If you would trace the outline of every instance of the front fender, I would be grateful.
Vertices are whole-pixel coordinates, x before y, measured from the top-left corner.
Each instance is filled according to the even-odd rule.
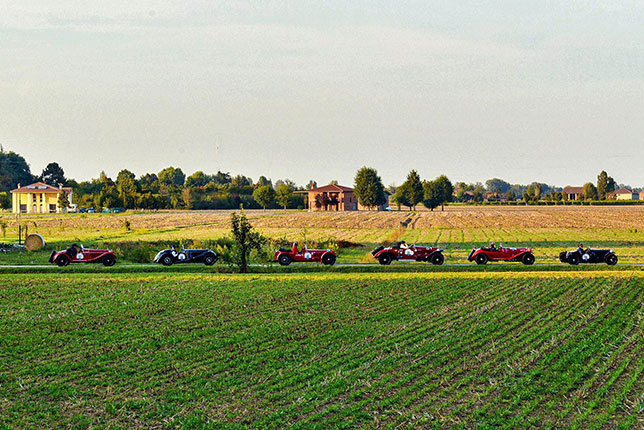
[[[153,261],[155,263],[159,263],[164,257],[168,255],[172,256],[172,252],[168,250],[166,250],[158,253],[155,257]],[[173,260],[174,262],[174,257]]]

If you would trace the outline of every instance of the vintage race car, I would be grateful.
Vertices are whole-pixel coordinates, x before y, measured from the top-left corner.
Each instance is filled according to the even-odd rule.
[[[609,265],[615,265],[618,261],[618,257],[612,249],[586,249],[584,250],[576,249],[572,251],[564,251],[560,253],[559,258],[562,263],[568,263],[572,265],[577,265],[581,263],[605,263]]]
[[[178,252],[173,245],[172,248],[163,250],[157,253],[154,259],[154,263],[159,263],[165,266],[170,266],[174,264],[185,263],[202,263],[208,266],[213,265],[218,259],[218,255],[213,251],[209,249],[186,249],[182,248]]]
[[[387,247],[379,246],[372,251],[373,257],[378,260],[381,265],[389,265],[393,261],[415,261],[430,262],[435,265],[442,265],[445,260],[442,249],[435,247],[424,246],[408,245],[403,242],[397,242]]]
[[[475,261],[478,265],[483,265],[490,261],[500,261],[521,262],[526,265],[531,265],[535,263],[535,258],[531,248],[514,248],[501,246],[499,247],[488,247],[474,248],[467,257],[468,261]]]
[[[61,251],[53,250],[48,261],[62,267],[66,266],[72,263],[99,263],[109,267],[114,265],[117,260],[116,256],[112,250],[92,249],[84,248],[82,245],[79,250],[74,254],[71,250]]]
[[[278,263],[283,266],[287,266],[293,262],[319,262],[325,265],[331,265],[335,264],[337,258],[336,253],[329,249],[298,249],[296,245],[289,249],[281,248],[276,251],[274,255],[273,261]]]

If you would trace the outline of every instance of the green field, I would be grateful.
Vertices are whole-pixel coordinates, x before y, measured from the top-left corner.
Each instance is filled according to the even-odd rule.
[[[641,428],[644,424],[644,311],[644,275],[640,272],[588,272],[369,274],[343,273],[221,275],[213,274],[86,274],[3,274],[0,289],[0,428],[219,428],[226,427],[309,428],[360,427],[405,428]]]

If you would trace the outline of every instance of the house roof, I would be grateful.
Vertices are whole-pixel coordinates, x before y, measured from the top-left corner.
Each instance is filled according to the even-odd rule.
[[[617,195],[618,194],[633,194],[633,191],[627,188],[623,187],[613,192],[613,194]]]
[[[324,186],[313,189],[307,190],[309,192],[354,192],[353,188],[348,187],[334,184],[330,184],[325,186]]]
[[[43,182],[37,182],[32,184],[26,185],[10,191],[12,193],[59,193],[61,189],[45,183]],[[72,193],[72,188],[68,187],[61,188],[68,193]]]
[[[581,194],[583,191],[583,187],[571,186],[565,186],[562,191],[563,193],[572,194]]]

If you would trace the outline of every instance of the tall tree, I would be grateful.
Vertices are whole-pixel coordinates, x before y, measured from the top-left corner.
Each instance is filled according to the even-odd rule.
[[[371,209],[386,203],[386,197],[382,180],[375,169],[367,167],[363,167],[357,171],[355,179],[354,192],[360,204]]]
[[[120,198],[125,209],[132,208],[134,207],[135,200],[137,191],[135,178],[135,174],[125,168],[118,173],[116,183],[117,190]]]
[[[60,184],[67,185],[67,180],[63,170],[58,163],[54,162],[50,162],[45,168],[42,172],[40,178],[41,181],[53,186],[57,186]]]
[[[285,183],[281,183],[278,187],[276,191],[276,199],[279,205],[286,209],[293,194],[293,190],[290,186]]]
[[[505,194],[512,186],[511,184],[501,179],[497,178],[494,178],[487,180],[485,184],[488,191],[492,193],[496,193],[500,195]]]
[[[436,184],[438,189],[440,202],[439,203],[441,206],[441,210],[444,211],[444,205],[452,201],[454,192],[454,188],[451,182],[445,175],[441,175],[434,181]]]
[[[415,210],[417,204],[423,200],[424,194],[423,186],[419,175],[416,170],[411,170],[403,184],[404,190],[404,198],[408,203],[412,210]]]
[[[231,218],[231,231],[234,243],[231,252],[231,256],[233,263],[237,265],[241,273],[246,273],[248,270],[248,262],[250,255],[253,250],[259,251],[265,242],[265,238],[253,229],[252,225],[247,218],[243,209],[240,214],[232,213]]]
[[[209,177],[202,171],[196,171],[191,175],[186,178],[185,185],[187,187],[202,187],[206,185],[209,181]]]
[[[582,195],[585,200],[597,200],[598,196],[597,189],[594,184],[593,184],[589,182],[583,186],[582,191]]]
[[[180,187],[184,185],[185,181],[185,175],[180,168],[168,167],[159,172],[158,177],[159,182],[164,185],[169,186],[173,186]]]
[[[27,185],[34,181],[34,177],[31,173],[29,166],[23,157],[18,154],[11,151],[7,152],[0,146],[0,192],[5,191],[9,191],[16,188],[17,184]]]
[[[423,181],[423,187],[424,193],[422,202],[424,206],[432,211],[441,204],[441,193],[440,187],[436,180],[432,181]]]
[[[275,196],[275,192],[271,185],[265,185],[256,188],[253,192],[253,197],[256,202],[262,206],[264,210],[274,202]]]
[[[597,192],[599,200],[604,200],[607,198],[607,194],[611,192],[615,191],[616,184],[613,178],[609,176],[604,170],[597,176]]]

